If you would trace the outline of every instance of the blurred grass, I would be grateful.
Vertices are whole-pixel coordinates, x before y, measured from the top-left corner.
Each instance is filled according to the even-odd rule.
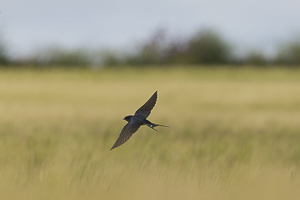
[[[157,67],[150,69],[134,69],[130,68],[93,71],[76,70],[72,71],[55,69],[49,70],[0,70],[0,192],[3,199],[237,199],[299,199],[300,139],[300,70],[243,68],[239,69],[228,68],[200,69],[190,67],[170,69],[162,69]],[[158,89],[158,101],[149,119],[154,122],[169,125],[171,128],[158,128],[159,133],[143,126],[127,143],[112,151],[109,151],[125,123],[121,118],[134,112]]]

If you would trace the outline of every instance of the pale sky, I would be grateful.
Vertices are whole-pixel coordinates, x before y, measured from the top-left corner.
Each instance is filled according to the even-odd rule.
[[[10,50],[14,54],[22,54],[30,52],[36,48],[55,44],[72,48],[81,46],[99,48],[111,46],[116,47],[125,47],[133,42],[147,37],[158,27],[165,27],[169,32],[174,34],[189,35],[202,28],[213,28],[235,45],[245,48],[258,46],[267,49],[292,36],[300,33],[300,0],[294,0],[188,0],[91,0],[0,0],[0,32]]]

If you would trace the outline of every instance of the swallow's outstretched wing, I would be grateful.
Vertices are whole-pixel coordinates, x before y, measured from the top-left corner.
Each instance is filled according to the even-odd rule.
[[[110,150],[111,150],[121,145],[127,141],[139,128],[141,126],[138,124],[127,123],[123,128],[117,140],[113,146]]]
[[[138,109],[135,113],[135,115],[140,115],[145,118],[146,118],[150,115],[151,111],[155,105],[157,100],[157,91],[156,91],[145,104]]]

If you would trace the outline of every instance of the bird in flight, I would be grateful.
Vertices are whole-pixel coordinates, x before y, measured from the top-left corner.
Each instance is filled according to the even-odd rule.
[[[154,127],[158,126],[169,127],[164,125],[155,124],[151,122],[146,119],[150,114],[157,100],[157,90],[150,98],[147,102],[138,109],[133,116],[131,115],[124,117],[124,119],[128,122],[123,128],[118,138],[115,143],[110,150],[111,150],[121,145],[127,141],[139,128],[142,125],[146,125],[156,131],[157,131]]]

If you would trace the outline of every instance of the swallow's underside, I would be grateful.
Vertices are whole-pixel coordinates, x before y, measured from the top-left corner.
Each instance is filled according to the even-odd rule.
[[[113,146],[110,150],[111,150],[121,145],[127,141],[139,128],[142,125],[146,125],[156,131],[158,131],[154,128],[157,126],[161,126],[168,127],[166,126],[152,123],[146,119],[150,114],[157,100],[157,91],[156,91],[145,104],[138,109],[135,113],[134,116],[130,115],[125,117],[124,119],[128,122],[123,128],[117,140]]]

